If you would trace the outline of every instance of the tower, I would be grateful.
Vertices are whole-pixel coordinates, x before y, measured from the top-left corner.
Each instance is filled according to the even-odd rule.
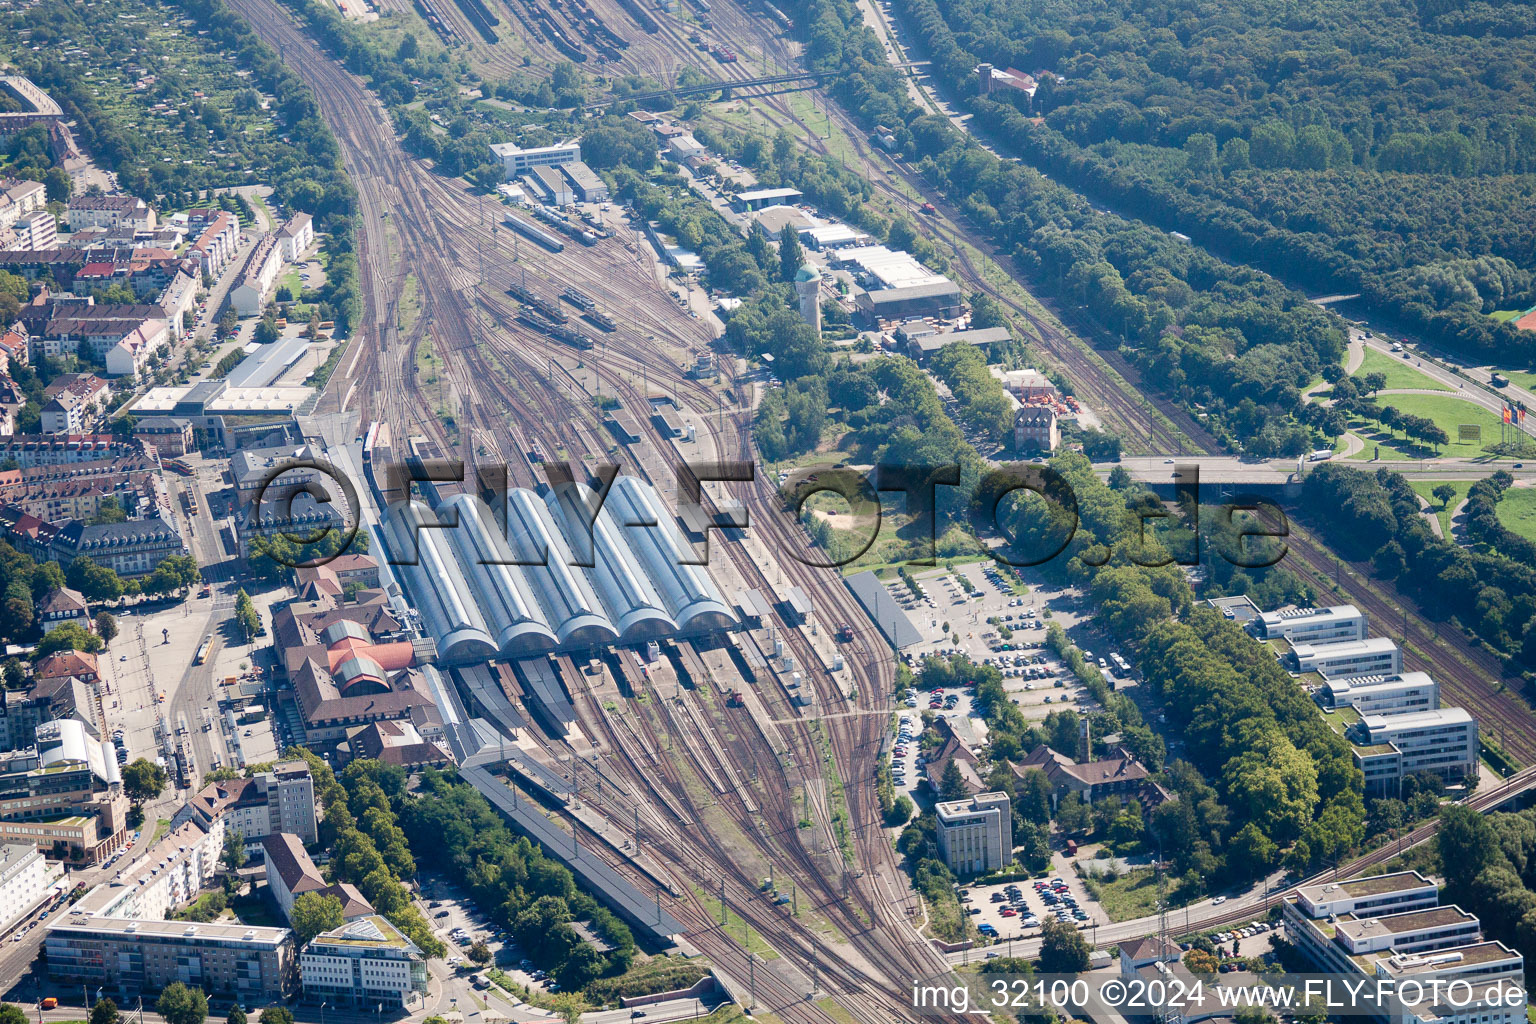
[[[1079,730],[1079,755],[1078,759],[1080,764],[1085,764],[1092,761],[1091,727],[1089,718],[1086,714],[1081,716]]]
[[[796,275],[795,287],[798,298],[801,315],[819,336],[821,331],[821,312],[820,308],[821,274],[812,264],[806,262]]]

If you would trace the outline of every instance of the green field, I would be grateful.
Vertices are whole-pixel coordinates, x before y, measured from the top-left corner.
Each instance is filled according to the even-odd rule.
[[[1155,913],[1160,891],[1160,887],[1154,870],[1150,868],[1136,868],[1111,881],[1093,880],[1091,889],[1112,921],[1132,920]]]
[[[1525,487],[1511,487],[1505,491],[1504,495],[1497,505],[1497,512],[1500,523],[1512,532],[1528,540],[1536,542],[1536,489]]]
[[[1381,445],[1380,461],[1400,461],[1439,457],[1456,458],[1495,458],[1487,448],[1500,442],[1501,421],[1497,414],[1482,406],[1453,395],[1385,395],[1377,400],[1383,405],[1390,405],[1404,413],[1430,418],[1452,439],[1437,452],[1432,446],[1425,446],[1401,435],[1391,436],[1374,423],[1351,417],[1349,428],[1366,441],[1366,448],[1356,455],[1353,461],[1370,461],[1375,444]],[[1458,427],[1463,424],[1473,424],[1482,427],[1481,442],[1458,442]]]
[[[1454,511],[1466,495],[1471,485],[1471,481],[1447,481],[1419,480],[1410,482],[1410,486],[1430,503],[1430,510],[1439,520],[1443,536],[1447,538],[1451,537],[1451,518]],[[1441,507],[1431,492],[1436,487],[1448,483],[1456,489],[1456,493],[1445,507]]]
[[[1367,373],[1381,372],[1387,377],[1386,390],[1411,389],[1450,391],[1449,387],[1416,369],[1406,361],[1367,347],[1361,366],[1353,376],[1360,381]],[[1379,400],[1386,404],[1398,404],[1390,401],[1391,396],[1383,396]]]

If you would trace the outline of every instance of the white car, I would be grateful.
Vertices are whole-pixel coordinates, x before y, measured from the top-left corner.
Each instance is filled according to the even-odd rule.
[[[1222,904],[1222,903],[1226,902],[1227,898],[1226,896],[1218,896],[1213,898],[1211,902],[1213,906]]]

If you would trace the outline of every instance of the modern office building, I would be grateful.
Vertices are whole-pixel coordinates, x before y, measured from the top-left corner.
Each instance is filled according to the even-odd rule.
[[[1379,1007],[1359,1006],[1368,1017],[1390,1024],[1518,1024],[1525,1019],[1524,1006],[1495,1006],[1481,998],[1494,984],[1523,988],[1523,957],[1499,943],[1484,941],[1477,918],[1456,907],[1439,907],[1436,885],[1414,871],[1305,887],[1284,901],[1282,916],[1286,939],[1321,972],[1344,975],[1346,984],[1362,983],[1362,992],[1376,992],[1380,980],[1429,982],[1435,979],[1463,980],[1473,984],[1455,1005],[1422,1003],[1414,1007],[1384,1001]]]
[[[511,179],[523,175],[534,167],[545,166],[557,167],[564,164],[572,164],[581,160],[580,145],[575,140],[544,147],[524,148],[512,143],[492,144],[490,148],[493,155],[503,166],[505,178]]]
[[[372,1009],[380,1005],[391,1010],[419,1007],[428,990],[427,962],[419,947],[381,915],[370,915],[351,922],[338,929],[318,935],[305,946],[299,961],[304,995],[309,1000],[324,1001],[332,1005]]]
[[[1317,644],[1293,644],[1285,659],[1288,669],[1299,674],[1315,672],[1327,677],[1350,677],[1364,675],[1394,675],[1402,672],[1402,655],[1395,642],[1388,638],[1377,637],[1368,639],[1348,641],[1340,640]]]
[[[1316,692],[1326,705],[1335,708],[1353,707],[1361,716],[1411,713],[1416,711],[1433,710],[1439,708],[1439,687],[1437,682],[1425,672],[1407,672],[1394,675],[1375,675],[1328,679]]]
[[[1261,613],[1254,622],[1253,629],[1260,639],[1284,639],[1294,644],[1317,644],[1346,640],[1365,640],[1368,628],[1366,616],[1352,605],[1318,608],[1287,608],[1276,611]]]
[[[936,804],[938,846],[944,862],[957,874],[968,875],[999,869],[1012,861],[1011,800],[1005,792],[981,793],[969,799]]]
[[[218,817],[224,817],[228,831],[240,831],[249,852],[258,852],[265,837],[279,832],[296,835],[302,844],[318,842],[318,824],[313,781],[308,763],[297,759],[278,762],[271,770],[255,776],[210,784],[187,802],[196,817],[206,824]]]
[[[1354,745],[1354,758],[1365,774],[1366,796],[1394,795],[1403,776],[1418,772],[1432,772],[1454,783],[1475,772],[1478,759],[1478,729],[1476,721],[1462,708],[1454,707],[1400,714],[1368,715],[1348,730],[1347,736]]]

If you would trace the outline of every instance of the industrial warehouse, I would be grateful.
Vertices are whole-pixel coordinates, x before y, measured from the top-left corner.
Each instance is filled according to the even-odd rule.
[[[566,484],[539,494],[525,488],[507,494],[504,530],[486,502],[469,494],[454,495],[433,511],[420,501],[390,505],[385,538],[442,662],[456,663],[716,632],[736,626],[736,617],[704,566],[695,564],[691,547],[651,486],[636,478],[622,475],[614,482],[589,530],[585,525],[598,494],[584,484]]]

